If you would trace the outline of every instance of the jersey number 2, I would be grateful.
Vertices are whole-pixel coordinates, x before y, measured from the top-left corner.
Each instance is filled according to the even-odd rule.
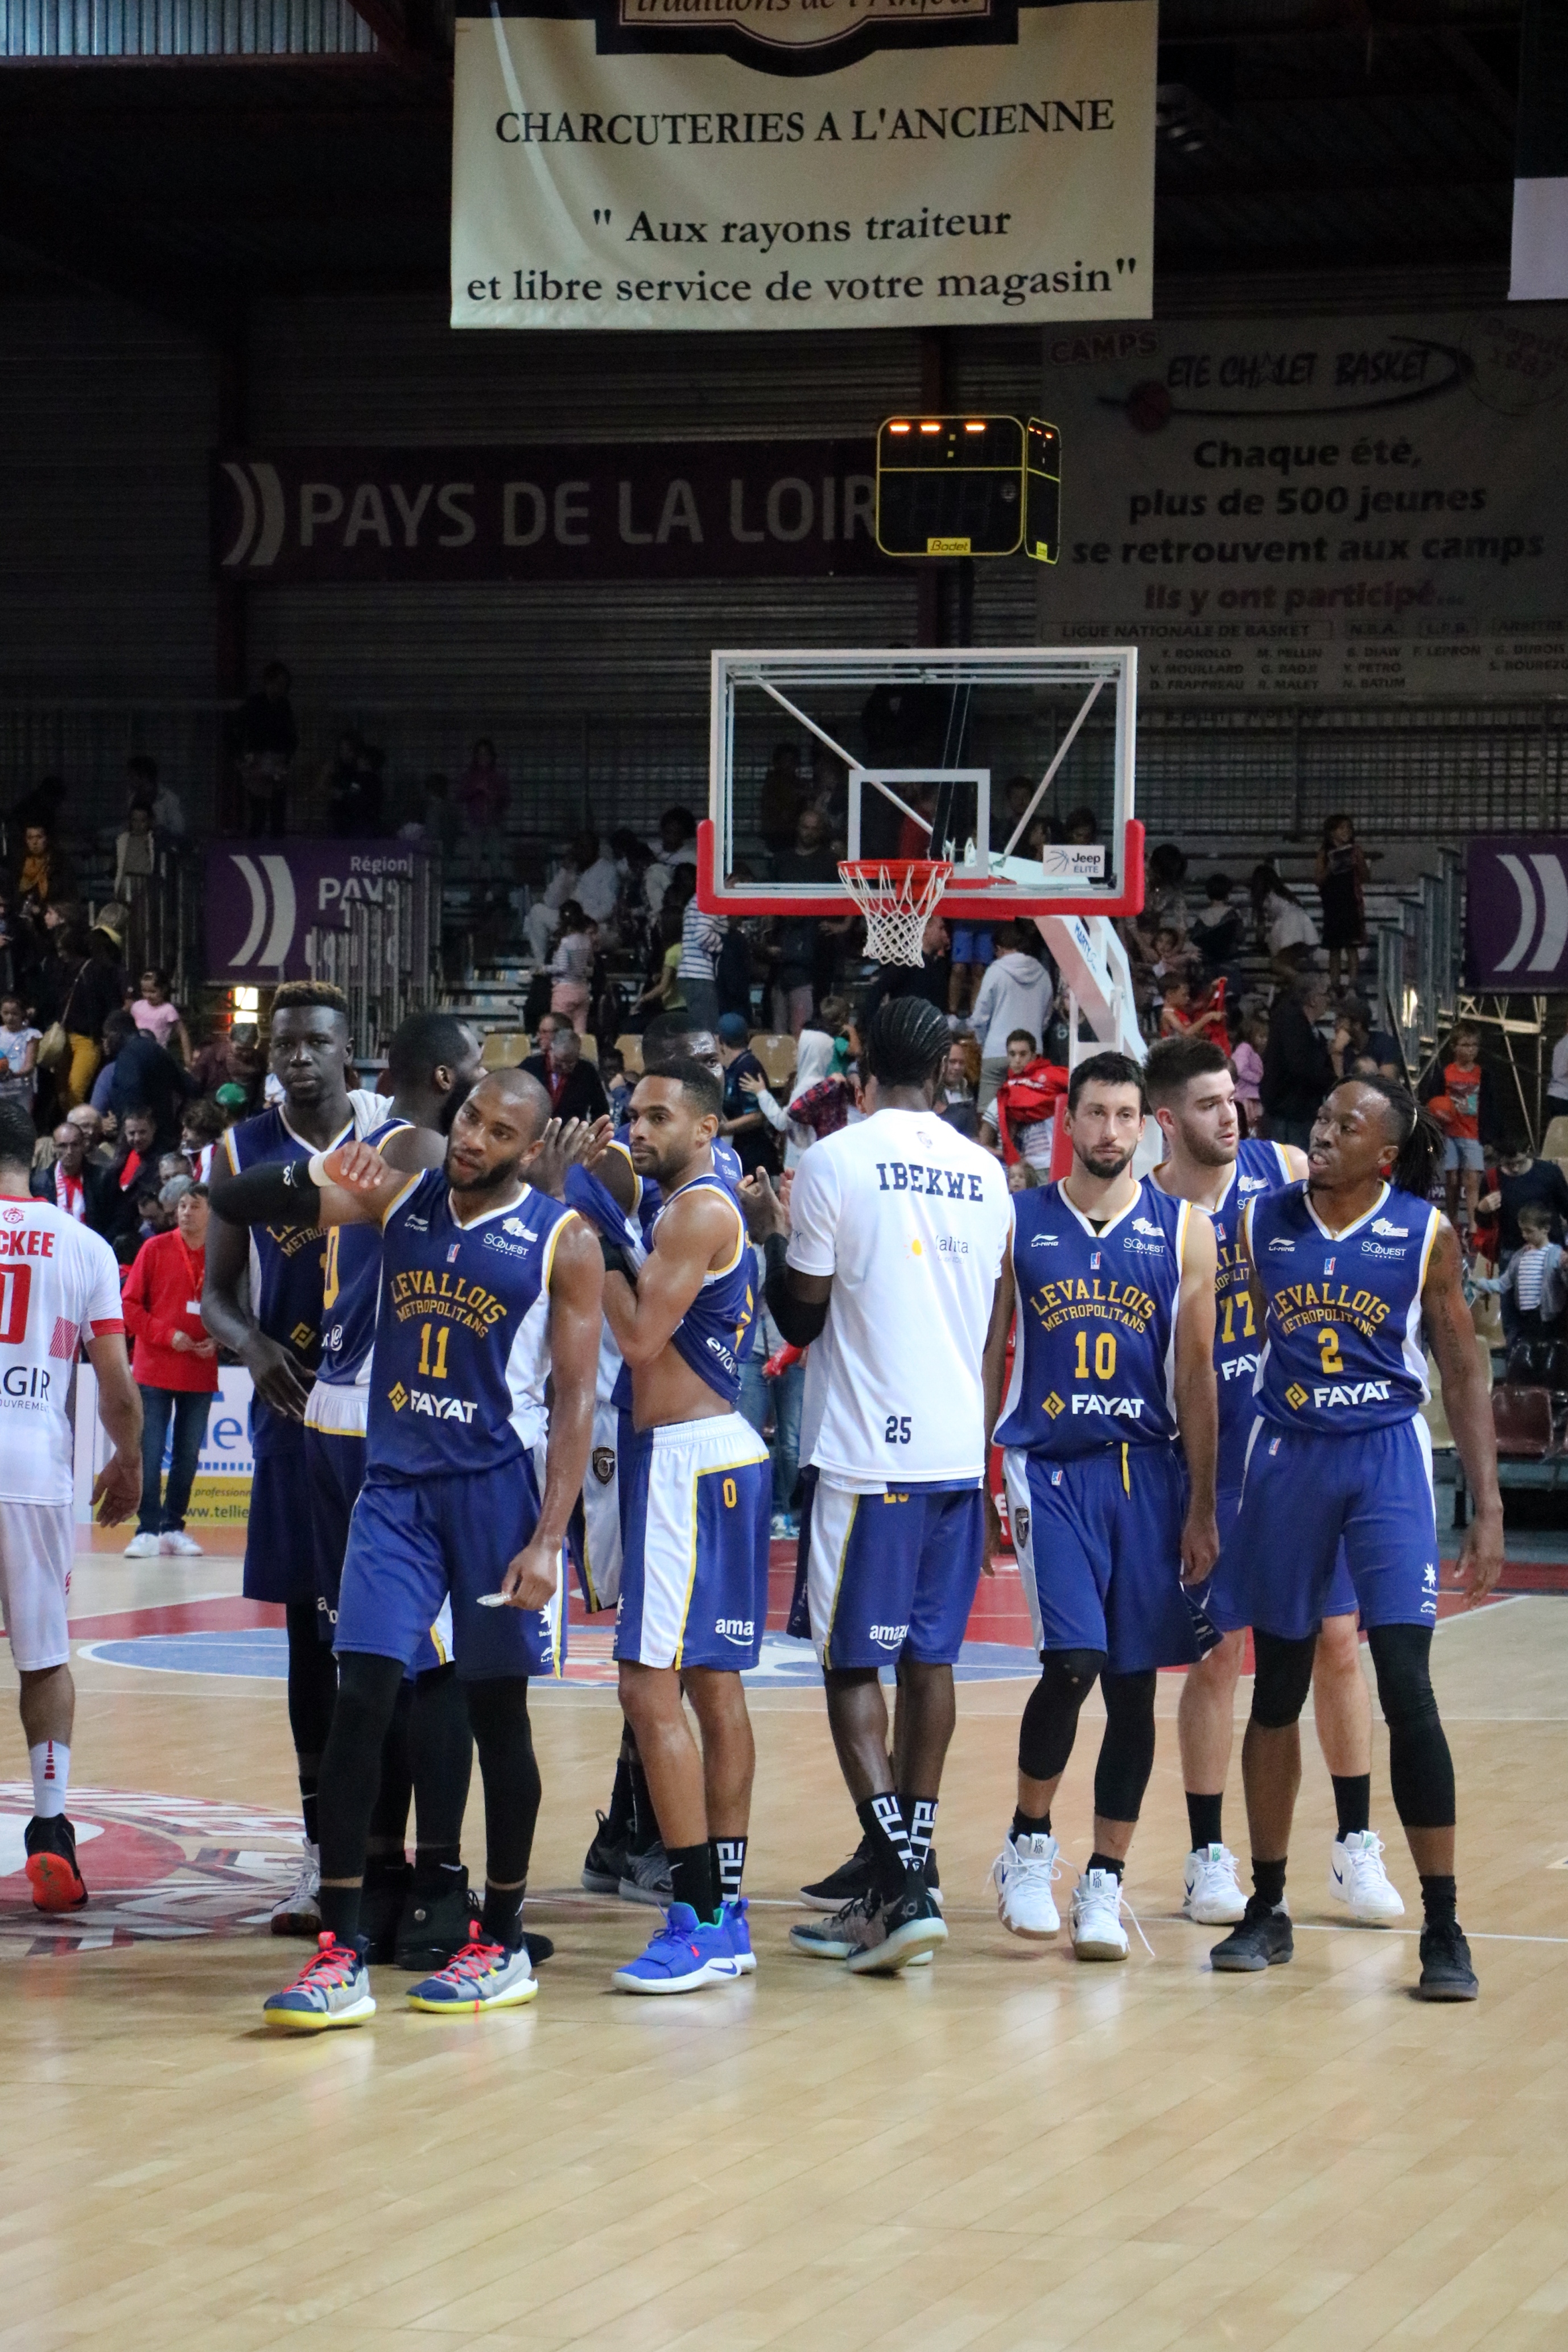
[[[1317,1339],[1321,1353],[1321,1370],[1325,1376],[1343,1373],[1343,1366],[1340,1344],[1340,1333],[1331,1326],[1318,1329]]]
[[[0,1269],[0,1344],[19,1345],[25,1340],[27,1327],[32,1269],[26,1264]]]

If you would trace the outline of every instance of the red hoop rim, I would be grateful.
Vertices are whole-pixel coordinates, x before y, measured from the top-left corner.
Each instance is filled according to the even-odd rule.
[[[903,880],[912,877],[928,877],[937,872],[951,877],[954,867],[951,860],[897,857],[873,857],[839,861],[839,875],[847,880],[852,876],[859,879],[872,880],[879,874],[885,874],[892,880]]]

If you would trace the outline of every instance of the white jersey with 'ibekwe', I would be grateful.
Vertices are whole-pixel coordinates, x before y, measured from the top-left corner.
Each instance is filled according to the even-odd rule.
[[[794,1173],[788,1264],[804,1274],[834,1277],[826,1327],[809,1349],[800,1453],[831,1483],[858,1491],[982,1478],[985,1464],[982,1358],[998,1280],[1011,1240],[1012,1209],[1001,1164],[931,1112],[887,1108],[813,1144]]]
[[[73,1495],[73,1440],[67,1403],[79,1341],[124,1331],[119,1266],[107,1243],[82,1224],[41,1199],[2,1198],[0,1202],[0,1501],[57,1506],[70,1504]]]

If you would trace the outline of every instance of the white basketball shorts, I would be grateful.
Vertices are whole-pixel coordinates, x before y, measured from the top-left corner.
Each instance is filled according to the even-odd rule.
[[[22,1672],[42,1672],[67,1663],[70,1655],[67,1605],[75,1540],[74,1507],[0,1500],[0,1606],[16,1668]]]

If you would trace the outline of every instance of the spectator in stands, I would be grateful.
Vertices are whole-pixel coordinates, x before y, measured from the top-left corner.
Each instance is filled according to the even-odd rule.
[[[789,849],[795,839],[798,821],[804,799],[797,747],[792,741],[777,744],[758,793],[757,828],[771,859]]]
[[[57,1073],[58,1101],[63,1111],[89,1100],[101,1059],[103,1033],[110,1016],[123,1011],[129,992],[129,977],[120,961],[119,940],[100,925],[86,934],[75,929],[63,935],[60,950],[62,971],[69,971],[60,1010],[49,1017],[59,1019],[68,1036],[69,1058]]]
[[[249,835],[280,836],[286,831],[287,775],[298,746],[298,733],[290,700],[291,677],[286,666],[275,660],[263,668],[260,689],[247,698],[237,717],[235,731],[237,773],[246,805],[246,827]]]
[[[551,982],[550,1011],[570,1023],[580,1034],[586,1033],[591,992],[591,979],[597,947],[597,928],[576,900],[569,900],[561,909],[560,927],[549,964]]]
[[[998,954],[981,982],[971,1016],[973,1029],[980,1043],[981,1068],[977,1107],[983,1116],[1006,1075],[1008,1066],[1007,1039],[1013,1031],[1024,1031],[1034,1040],[1042,1036],[1051,1013],[1053,993],[1050,974],[1030,944],[1039,937],[1020,925],[1003,926],[997,934]]]
[[[1225,1035],[1223,1003],[1199,987],[1189,964],[1178,964],[1164,976],[1159,1033],[1162,1036],[1187,1034]]]
[[[588,830],[576,842],[573,856],[579,874],[572,896],[591,921],[604,928],[614,921],[622,887],[622,877],[614,857],[601,848],[598,835]]]
[[[28,1022],[23,999],[9,992],[0,998],[0,1100],[22,1100],[31,1106],[37,1091],[37,1050],[42,1034]]]
[[[695,868],[681,867],[672,876],[653,931],[650,982],[637,1001],[634,1011],[648,1018],[648,1008],[654,1008],[652,1018],[678,1013],[685,1018],[686,1007],[679,974],[682,949],[682,927],[686,906],[691,899],[695,884]]]
[[[1368,870],[1365,857],[1356,840],[1354,821],[1348,813],[1339,812],[1326,817],[1313,870],[1322,906],[1322,941],[1326,951],[1330,990],[1338,990],[1343,968],[1345,982],[1354,982],[1365,938],[1364,889]]]
[[[210,1181],[214,1150],[226,1125],[222,1107],[211,1098],[203,1098],[186,1103],[183,1113],[180,1141],[182,1150],[197,1180],[203,1182]]]
[[[108,1167],[112,1161],[118,1139],[117,1131],[112,1118],[104,1116],[89,1105],[78,1105],[67,1115],[67,1123],[78,1127],[86,1140],[88,1165]]]
[[[1346,995],[1339,1005],[1336,1061],[1343,1073],[1349,1074],[1360,1059],[1367,1059],[1375,1072],[1403,1083],[1404,1072],[1397,1042],[1390,1033],[1372,1028],[1369,1008],[1363,1000]]]
[[[1318,940],[1317,927],[1272,865],[1263,864],[1254,869],[1249,890],[1261,944],[1267,949],[1275,975],[1288,982],[1310,965]]]
[[[140,898],[144,898],[156,871],[157,855],[152,805],[144,801],[135,801],[128,811],[126,824],[117,836],[114,898],[134,910]]]
[[[938,1092],[938,1108],[950,1107],[956,1103],[974,1103],[977,1099],[980,1073],[979,1045],[973,1036],[955,1038],[949,1047]]]
[[[723,919],[702,912],[694,893],[687,900],[682,913],[681,952],[675,973],[687,1013],[695,1027],[716,1030],[719,1013],[716,982],[716,962],[727,928]]]
[[[791,1172],[818,1136],[814,1128],[792,1119],[789,1108],[780,1104],[771,1090],[765,1075],[751,1075],[739,1079],[740,1091],[749,1097],[768,1124],[783,1138],[784,1170]],[[797,1041],[797,1060],[789,1097],[789,1104],[829,1076],[835,1066],[836,1040],[818,1028],[806,1028]]]
[[[22,961],[17,951],[22,943],[20,921],[16,914],[14,889],[8,875],[0,874],[0,987],[10,988],[17,984]]]
[[[765,1305],[765,1255],[760,1246],[753,1244],[758,1324],[755,1340],[742,1368],[737,1409],[757,1432],[766,1439],[770,1419],[774,1430],[770,1444],[772,1495],[771,1534],[775,1540],[795,1540],[800,1530],[793,1505],[799,1473],[800,1412],[805,1380],[805,1352],[787,1348]]]
[[[1086,805],[1080,805],[1070,812],[1063,823],[1064,840],[1070,845],[1087,845],[1096,844],[1100,841],[1099,821],[1093,809]]]
[[[1488,1150],[1494,1148],[1500,1128],[1490,1075],[1481,1065],[1479,1030],[1463,1024],[1452,1033],[1447,1059],[1440,1057],[1419,1087],[1420,1098],[1432,1111],[1445,1135],[1443,1163],[1448,1214],[1458,1223],[1462,1192],[1465,1222],[1474,1227]]]
[[[529,907],[524,920],[524,932],[536,962],[545,963],[559,929],[561,914],[567,905],[576,903],[576,887],[580,877],[576,844],[567,846],[558,866],[539,898]]]
[[[340,737],[336,756],[320,781],[327,798],[328,828],[331,836],[341,839],[377,838],[384,832],[384,753],[364,742],[357,733],[350,731]]]
[[[1329,1048],[1318,1026],[1327,1009],[1327,987],[1320,974],[1302,974],[1277,999],[1270,1022],[1260,1093],[1271,1139],[1305,1150],[1317,1109],[1338,1079]]]
[[[113,1045],[113,1076],[107,1106],[120,1123],[122,1137],[128,1113],[137,1107],[152,1114],[159,1149],[169,1149],[176,1142],[191,1080],[176,1061],[152,1036],[140,1031],[126,1010],[113,1014],[105,1027],[106,1045]]]
[[[978,1139],[984,1148],[998,1154],[1009,1169],[1020,1160],[1030,1169],[1049,1177],[1052,1154],[1056,1108],[1067,1092],[1068,1070],[1041,1057],[1034,1034],[1018,1029],[1007,1039],[1007,1072],[1000,1087],[979,1120]]]
[[[1473,1289],[1499,1297],[1504,1313],[1505,1333],[1511,1345],[1559,1337],[1568,1295],[1563,1247],[1551,1238],[1552,1214],[1542,1202],[1527,1202],[1517,1212],[1520,1244],[1494,1276],[1471,1276]],[[1517,1377],[1511,1362],[1509,1377]]]
[[[930,917],[922,934],[922,962],[917,966],[896,963],[882,964],[862,1007],[863,1018],[868,1024],[884,997],[920,996],[946,1013],[949,999],[951,935],[945,919],[937,912]]]
[[[1547,1117],[1568,1116],[1568,1020],[1553,1045],[1551,1065],[1551,1073],[1546,1096]]]
[[[52,835],[61,828],[63,806],[68,795],[68,786],[58,774],[47,773],[30,791],[19,797],[7,813],[7,825],[13,844],[29,826],[43,826]]]
[[[563,1024],[554,1026],[543,1048],[528,1056],[520,1066],[539,1080],[549,1094],[553,1116],[564,1121],[574,1118],[591,1120],[608,1116],[609,1105],[596,1065],[582,1055],[582,1038],[575,1028]]]
[[[631,1097],[634,1088],[625,1068],[624,1057],[617,1047],[606,1047],[601,1052],[598,1068],[608,1103],[609,1114],[619,1127],[629,1118]]]
[[[1238,961],[1244,947],[1245,929],[1242,914],[1231,905],[1234,886],[1228,875],[1215,872],[1205,884],[1205,905],[1192,923],[1190,934],[1191,945],[1200,958],[1205,975],[1211,979],[1224,974],[1236,985]]]
[[[1538,1157],[1527,1142],[1505,1147],[1492,1176],[1490,1186],[1478,1203],[1480,1216],[1497,1218],[1497,1260],[1503,1267],[1521,1245],[1521,1223],[1525,1210],[1540,1210],[1548,1217],[1550,1236],[1557,1242],[1568,1238],[1568,1177],[1557,1160]]]
[[[209,1211],[206,1186],[189,1186],[175,1209],[173,1228],[144,1242],[122,1286],[126,1326],[133,1343],[132,1373],[143,1399],[142,1489],[136,1533],[126,1548],[126,1557],[200,1557],[201,1546],[185,1532],[186,1515],[213,1396],[219,1386],[215,1343],[205,1331],[200,1313]],[[172,1447],[167,1487],[162,1486],[162,1466],[172,1420]]]
[[[114,1171],[110,1169],[89,1164],[87,1139],[79,1126],[65,1120],[53,1131],[54,1159],[49,1166],[36,1171],[31,1181],[31,1191],[111,1243],[126,1223],[125,1206]]]
[[[235,1024],[225,1034],[214,1037],[194,1054],[189,1068],[193,1089],[200,1095],[215,1097],[225,1085],[242,1088],[247,1111],[258,1109],[267,1068],[256,1025],[252,1023]]]
[[[464,823],[470,832],[480,835],[496,833],[503,826],[509,803],[509,782],[498,763],[494,740],[482,737],[474,742],[467,769],[458,782],[455,800]]]
[[[130,805],[141,802],[151,808],[156,834],[172,838],[183,837],[187,827],[180,798],[167,783],[161,784],[158,762],[147,754],[134,754],[125,763]]]
[[[1185,942],[1188,927],[1184,885],[1189,861],[1176,844],[1164,842],[1148,853],[1145,870],[1145,903],[1143,919],[1146,927],[1170,926]]]
[[[690,810],[682,804],[674,804],[663,813],[659,822],[658,839],[652,846],[664,865],[673,871],[677,865],[695,865],[695,821]]]
[[[791,917],[780,920],[775,939],[772,991],[774,1029],[800,1037],[810,1016],[817,982],[819,926],[813,918]],[[801,808],[797,818],[792,846],[777,853],[774,861],[775,879],[787,886],[838,886],[837,860],[828,837],[828,822],[822,812],[812,804]]]
[[[1261,1119],[1260,1086],[1270,1024],[1267,1013],[1255,1006],[1243,1016],[1240,1039],[1233,1055],[1237,1099],[1246,1117],[1246,1133],[1257,1134]]]
[[[766,1087],[767,1073],[750,1047],[748,1024],[741,1014],[730,1011],[720,1015],[716,1030],[725,1092],[719,1132],[734,1145],[745,1174],[776,1164],[767,1121],[758,1103],[753,1097],[755,1081],[760,1080]]]
[[[149,967],[141,972],[139,992],[129,1007],[134,1025],[167,1050],[172,1038],[180,1058],[188,1068],[193,1061],[190,1039],[180,1008],[170,1000],[168,973],[157,967]]]

